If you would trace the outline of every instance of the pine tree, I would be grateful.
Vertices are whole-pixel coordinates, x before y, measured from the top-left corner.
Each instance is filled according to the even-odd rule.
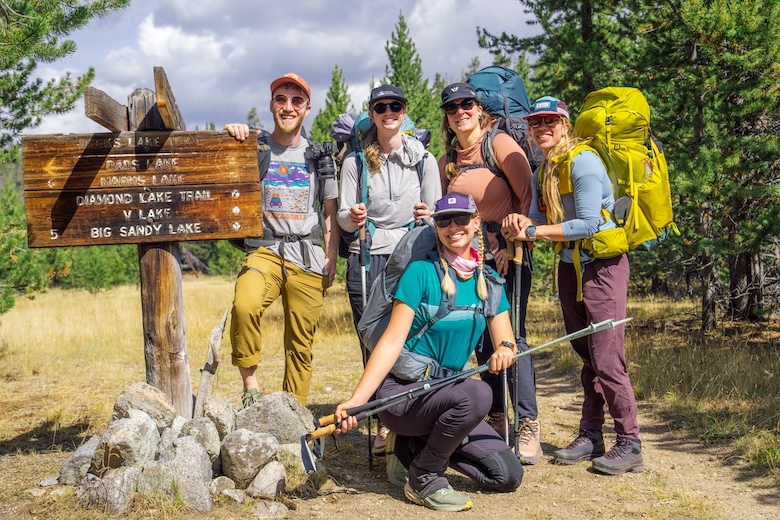
[[[716,325],[716,306],[719,298],[733,319],[760,319],[769,309],[769,291],[777,292],[778,263],[770,261],[780,230],[780,193],[776,188],[780,174],[777,158],[780,154],[780,44],[775,36],[780,34],[780,5],[773,1],[735,0],[679,0],[670,5],[647,10],[647,2],[631,2],[633,9],[644,7],[645,18],[634,21],[645,30],[643,59],[637,62],[638,80],[653,86],[656,104],[661,110],[670,138],[667,148],[676,161],[675,191],[680,194],[680,221],[683,239],[679,255],[692,272],[703,272],[702,327],[708,330]],[[662,65],[649,58],[653,54],[664,57]],[[717,297],[709,297],[722,286],[728,288]],[[719,280],[718,273],[727,273],[727,279]]]
[[[541,34],[530,37],[518,37],[504,33],[498,36],[478,27],[478,43],[496,56],[510,55],[526,52],[540,56],[533,67],[533,83],[528,85],[535,97],[553,95],[565,101],[576,115],[586,95],[591,91],[611,85],[624,84],[619,64],[626,63],[625,56],[631,36],[619,26],[616,17],[621,8],[621,1],[569,0],[520,0],[529,13],[535,14],[535,22],[544,30]],[[525,56],[521,56],[520,62],[525,61]]]
[[[313,141],[320,142],[331,141],[333,140],[330,134],[331,125],[336,120],[337,116],[347,111],[351,103],[351,98],[348,91],[348,87],[344,78],[342,69],[336,64],[332,71],[332,81],[327,93],[325,107],[319,111],[312,123],[310,136]]]
[[[17,0],[1,0],[0,5],[0,102],[0,164],[18,161],[20,154],[19,136],[26,129],[38,126],[47,115],[69,111],[95,76],[91,67],[86,74],[74,79],[69,74],[59,80],[44,81],[34,77],[35,68],[41,63],[53,62],[74,52],[76,48],[74,41],[62,39],[73,31],[85,25],[95,16],[103,17],[129,4],[129,0],[104,0],[88,2],[41,0],[34,2]],[[0,315],[13,307],[15,294],[36,291],[45,288],[52,280],[66,273],[70,265],[63,251],[33,250],[27,247],[26,224],[23,202],[13,177],[4,177],[0,191],[0,266]]]
[[[534,14],[545,33],[534,37],[495,36],[482,29],[485,47],[510,53],[524,50],[541,56],[533,68],[535,94],[553,94],[567,101],[575,114],[588,91],[610,85],[639,86],[653,109],[652,129],[663,142],[670,169],[676,221],[683,234],[682,240],[667,240],[661,248],[632,256],[632,282],[645,288],[692,292],[691,278],[698,276],[702,279],[702,328],[714,328],[716,305],[720,302],[737,319],[758,319],[767,311],[770,291],[778,294],[779,261],[767,262],[777,247],[780,225],[780,194],[778,190],[780,143],[780,80],[780,5],[775,1],[731,0],[612,0],[608,1],[526,0],[521,2]]]
[[[415,44],[411,37],[403,14],[399,12],[399,18],[391,37],[385,46],[389,62],[385,70],[385,77],[382,81],[402,88],[408,100],[409,115],[415,123],[418,128],[425,128],[431,131],[432,136],[429,150],[437,157],[444,153],[442,138],[439,129],[442,116],[438,101],[440,92],[429,86],[428,80],[423,78],[422,60],[417,52]]]
[[[0,124],[0,162],[11,162],[19,158],[18,138],[24,130],[38,126],[47,115],[64,113],[70,110],[94,77],[94,69],[90,68],[84,75],[74,79],[68,74],[58,80],[53,79],[46,82],[33,76],[39,63],[51,63],[73,53],[77,49],[74,41],[61,39],[87,23],[93,18],[105,16],[128,5],[130,0],[98,0],[87,2],[44,0],[33,2],[25,0],[3,0],[0,10],[0,33],[2,37],[0,48]]]

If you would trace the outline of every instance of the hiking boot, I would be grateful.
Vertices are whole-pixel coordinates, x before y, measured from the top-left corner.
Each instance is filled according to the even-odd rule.
[[[507,440],[504,439],[505,433],[505,414],[502,412],[490,412],[485,420],[487,424],[491,426],[502,439]]]
[[[604,455],[605,451],[602,432],[598,430],[585,430],[579,429],[577,438],[564,448],[555,451],[553,461],[559,464],[570,465],[586,460],[590,460]]]
[[[471,509],[473,505],[471,500],[466,496],[459,493],[449,486],[440,489],[427,497],[422,498],[418,492],[413,490],[408,480],[404,486],[404,494],[407,499],[416,504],[424,506],[434,510],[452,512],[463,511]]]
[[[619,475],[631,471],[636,472],[640,472],[644,470],[643,457],[641,451],[641,442],[637,439],[630,439],[618,434],[615,445],[604,455],[593,459],[592,465],[592,469],[601,473],[613,475]]]
[[[541,460],[543,453],[540,442],[541,425],[539,420],[532,420],[528,418],[524,418],[520,423],[520,428],[517,441],[518,449],[517,456],[521,463],[531,465],[536,464]]]
[[[389,482],[395,486],[402,487],[407,483],[409,473],[407,469],[396,454],[396,450],[409,449],[401,445],[408,442],[409,437],[397,436],[394,432],[390,431],[387,435],[386,440],[386,471]]]
[[[380,422],[378,422],[378,428],[376,437],[372,447],[372,454],[379,456],[384,456],[386,451],[386,439],[388,434],[390,430]]]
[[[259,390],[255,388],[249,389],[244,388],[241,400],[243,408],[248,408],[253,404],[260,401],[262,398],[262,394]]]

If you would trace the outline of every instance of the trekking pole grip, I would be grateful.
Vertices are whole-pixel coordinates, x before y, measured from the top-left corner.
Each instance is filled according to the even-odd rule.
[[[507,253],[511,258],[514,263],[518,265],[522,264],[523,260],[523,246],[522,241],[507,241]]]

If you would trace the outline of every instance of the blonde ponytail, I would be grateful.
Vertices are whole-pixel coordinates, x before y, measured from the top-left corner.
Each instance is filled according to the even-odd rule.
[[[444,256],[441,242],[437,239],[437,250],[444,275],[441,281],[441,288],[444,294],[448,296],[454,296],[456,289],[453,281],[449,274],[449,265]]]

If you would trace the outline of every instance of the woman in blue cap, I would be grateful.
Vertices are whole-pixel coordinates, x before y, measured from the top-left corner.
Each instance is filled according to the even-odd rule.
[[[580,141],[574,138],[566,104],[557,98],[546,96],[536,101],[530,114],[526,116],[530,136],[544,154],[544,161],[534,174],[531,206],[528,215],[511,214],[504,220],[502,232],[507,239],[553,241],[559,256],[558,283],[559,297],[566,329],[570,333],[597,321],[625,319],[630,269],[627,255],[618,253],[606,258],[595,258],[579,246],[583,240],[616,226],[612,218],[604,218],[604,212],[612,212],[615,204],[612,185],[601,160],[594,150],[574,150]],[[570,342],[583,361],[581,374],[584,396],[578,435],[570,444],[554,453],[554,460],[563,465],[592,459],[592,468],[602,473],[615,474],[644,470],[635,397],[627,369],[624,344],[624,325],[606,330]],[[615,445],[606,454],[602,431],[606,407],[613,419],[617,436]]]
[[[484,265],[482,251],[471,247],[472,240],[476,235],[481,242],[481,220],[472,196],[451,192],[437,201],[432,215],[436,226],[437,255],[433,258],[411,262],[399,280],[389,325],[373,351],[362,376],[350,399],[336,407],[336,416],[347,410],[366,403],[376,393],[377,398],[392,396],[425,384],[430,378],[425,368],[432,365],[434,378],[444,373],[463,370],[484,330],[488,329],[496,346],[490,358],[490,371],[495,373],[510,366],[516,349],[508,313],[509,305],[500,283],[494,279],[492,270]],[[404,494],[410,501],[436,510],[459,511],[472,508],[471,500],[451,488],[443,473],[450,466],[495,491],[509,492],[520,486],[523,473],[522,466],[501,437],[483,420],[490,406],[492,391],[486,383],[476,379],[467,378],[379,413],[381,420],[397,435],[395,455],[409,469],[409,477],[404,487]],[[454,290],[458,309],[432,324],[420,338],[408,338],[410,332],[427,323],[438,308],[443,292],[453,294]],[[419,374],[401,373],[399,367],[411,358],[427,360],[420,364]],[[496,309],[485,308],[485,314],[476,311],[496,290],[500,292]],[[357,426],[355,417],[349,417],[339,425],[342,432]],[[444,275],[440,278],[434,261],[440,265]],[[402,438],[407,443],[399,447]]]

